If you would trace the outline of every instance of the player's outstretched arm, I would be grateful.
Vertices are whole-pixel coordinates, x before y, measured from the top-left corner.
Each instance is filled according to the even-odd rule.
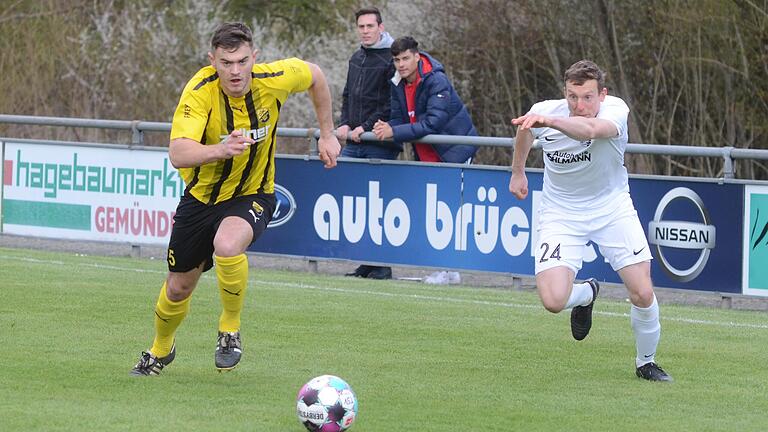
[[[605,119],[574,116],[572,117],[552,117],[549,122],[549,127],[556,129],[562,132],[566,135],[578,141],[584,141],[598,138],[612,138],[618,136],[618,131],[616,125],[610,121]]]
[[[533,136],[529,128],[523,128],[523,126],[519,126],[517,131],[512,164],[512,174],[510,179],[509,190],[517,199],[525,199],[528,194],[528,184],[527,177],[525,173],[525,166],[527,158],[533,143]],[[521,119],[519,118],[513,120],[514,125],[516,120]],[[516,123],[520,125],[523,123]]]
[[[235,130],[217,145],[204,145],[192,139],[186,138],[177,138],[172,140],[169,145],[169,158],[172,164],[176,168],[188,168],[200,166],[206,163],[212,162],[217,160],[228,159],[243,153],[255,141],[247,136],[243,136],[242,130]]]
[[[608,120],[599,118],[591,118],[578,116],[564,117],[545,116],[537,114],[530,113],[512,120],[512,124],[519,126],[520,129],[527,130],[533,128],[549,127],[558,130],[569,137],[578,141],[584,141],[597,138],[611,138],[618,135],[618,131],[615,124]]]
[[[314,107],[320,130],[320,137],[318,141],[318,148],[320,159],[323,161],[326,168],[332,168],[336,166],[336,160],[340,153],[341,149],[339,142],[334,133],[332,117],[332,106],[330,90],[323,72],[316,64],[308,63],[312,76],[312,84],[308,91]]]

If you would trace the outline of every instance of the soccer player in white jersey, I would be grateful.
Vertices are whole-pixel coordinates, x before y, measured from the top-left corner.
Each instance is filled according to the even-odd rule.
[[[660,336],[659,308],[654,292],[650,274],[651,252],[629,193],[627,170],[624,165],[624,152],[628,141],[627,120],[629,109],[622,99],[607,95],[604,72],[592,61],[582,60],[572,65],[564,74],[564,99],[544,101],[534,104],[528,113],[512,120],[512,124],[518,126],[509,189],[520,200],[528,196],[528,183],[525,171],[525,164],[534,139],[541,143],[544,154],[544,177],[535,260],[536,282],[542,305],[553,314],[571,308],[571,331],[576,340],[583,340],[591,330],[593,305],[599,291],[599,284],[594,278],[575,284],[576,273],[581,269],[585,247],[590,241],[597,244],[601,253],[618,273],[630,294],[631,305],[630,318],[636,341],[636,373],[638,377],[653,381],[672,381],[671,377],[656,364],[655,355]]]

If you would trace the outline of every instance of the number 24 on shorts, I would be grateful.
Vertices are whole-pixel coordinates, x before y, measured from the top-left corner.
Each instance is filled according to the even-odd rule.
[[[551,259],[555,259],[560,260],[561,258],[560,253],[560,249],[561,245],[559,244],[550,252],[550,245],[545,242],[541,244],[541,249],[543,249],[543,253],[541,254],[540,263],[543,263]]]

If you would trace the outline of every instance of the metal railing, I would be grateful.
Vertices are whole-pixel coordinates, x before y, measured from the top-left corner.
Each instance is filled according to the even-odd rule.
[[[0,114],[0,123],[27,125],[91,128],[131,131],[130,146],[144,146],[144,132],[170,132],[172,124],[163,122],[88,119],[82,118],[50,117]],[[734,159],[749,159],[768,160],[768,150],[754,149],[741,149],[728,146],[724,147],[701,147],[682,145],[666,145],[629,143],[626,148],[627,153],[679,156],[712,157],[723,159],[723,178],[734,179]],[[418,141],[433,144],[459,144],[479,146],[506,147],[514,147],[515,139],[510,137],[463,136],[448,135],[427,135]],[[309,155],[316,155],[319,130],[315,128],[285,128],[281,127],[276,130],[279,137],[306,138],[311,140]],[[372,132],[366,132],[360,135],[362,141],[379,141]]]

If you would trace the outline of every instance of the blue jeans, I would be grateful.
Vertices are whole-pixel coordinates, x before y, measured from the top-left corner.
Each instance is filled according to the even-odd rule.
[[[346,157],[368,159],[383,159],[392,160],[397,158],[400,150],[396,148],[380,146],[371,144],[362,143],[358,143],[348,140],[344,148],[342,149],[341,156]]]

